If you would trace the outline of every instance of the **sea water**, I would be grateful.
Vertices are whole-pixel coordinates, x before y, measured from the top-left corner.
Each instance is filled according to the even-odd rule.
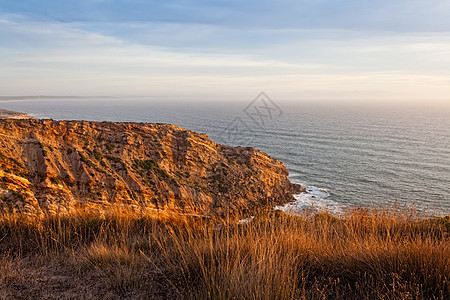
[[[450,109],[446,107],[363,107],[306,104],[301,101],[288,103],[277,102],[270,118],[252,115],[247,108],[255,104],[245,100],[232,104],[225,102],[198,102],[144,97],[138,98],[63,99],[44,99],[1,101],[0,108],[24,112],[36,117],[63,120],[121,121],[138,122],[169,123],[198,132],[205,133],[214,141],[229,144],[255,147],[282,161],[290,172],[290,180],[308,188],[309,194],[296,195],[295,202],[279,208],[291,212],[313,207],[328,209],[337,213],[350,206],[410,206],[449,215],[450,207]],[[260,124],[263,119],[268,122]],[[260,111],[265,109],[260,105]]]

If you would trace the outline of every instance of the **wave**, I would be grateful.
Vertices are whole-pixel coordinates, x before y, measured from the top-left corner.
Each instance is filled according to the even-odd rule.
[[[281,210],[288,214],[298,215],[306,211],[326,211],[334,215],[338,215],[342,214],[344,206],[333,200],[329,198],[330,194],[326,189],[322,189],[314,186],[310,186],[306,188],[307,193],[303,193],[294,195],[295,200],[285,205],[279,206],[274,207],[275,210]]]

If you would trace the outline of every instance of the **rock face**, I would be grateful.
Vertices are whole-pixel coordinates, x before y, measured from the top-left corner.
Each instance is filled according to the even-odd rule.
[[[231,147],[214,143],[204,134],[200,134],[171,125],[159,124],[95,122],[80,121],[22,120],[5,119],[0,121],[0,210],[13,212],[18,211],[35,214],[46,212],[67,212],[82,207],[98,209],[104,206],[131,206],[136,208],[172,210],[186,213],[223,214],[227,211],[237,210],[250,212],[257,208],[290,202],[293,198],[293,194],[301,192],[303,188],[288,181],[288,171],[281,162],[254,148]]]

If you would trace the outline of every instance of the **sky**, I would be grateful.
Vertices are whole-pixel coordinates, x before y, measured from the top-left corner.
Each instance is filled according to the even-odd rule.
[[[81,0],[77,1],[31,0],[0,0],[0,96],[28,95],[129,96],[142,96],[195,99],[251,99],[262,90],[276,99],[324,101],[450,102],[450,0],[347,0],[211,1]]]

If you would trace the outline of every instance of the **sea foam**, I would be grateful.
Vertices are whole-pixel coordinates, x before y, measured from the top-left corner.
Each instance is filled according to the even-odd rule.
[[[343,210],[343,206],[335,201],[329,198],[330,194],[326,189],[322,189],[314,186],[310,186],[306,188],[307,193],[303,193],[294,195],[295,200],[285,205],[279,206],[274,207],[275,210],[281,210],[289,214],[296,215],[300,214],[305,211],[326,211],[335,215],[341,214]]]

